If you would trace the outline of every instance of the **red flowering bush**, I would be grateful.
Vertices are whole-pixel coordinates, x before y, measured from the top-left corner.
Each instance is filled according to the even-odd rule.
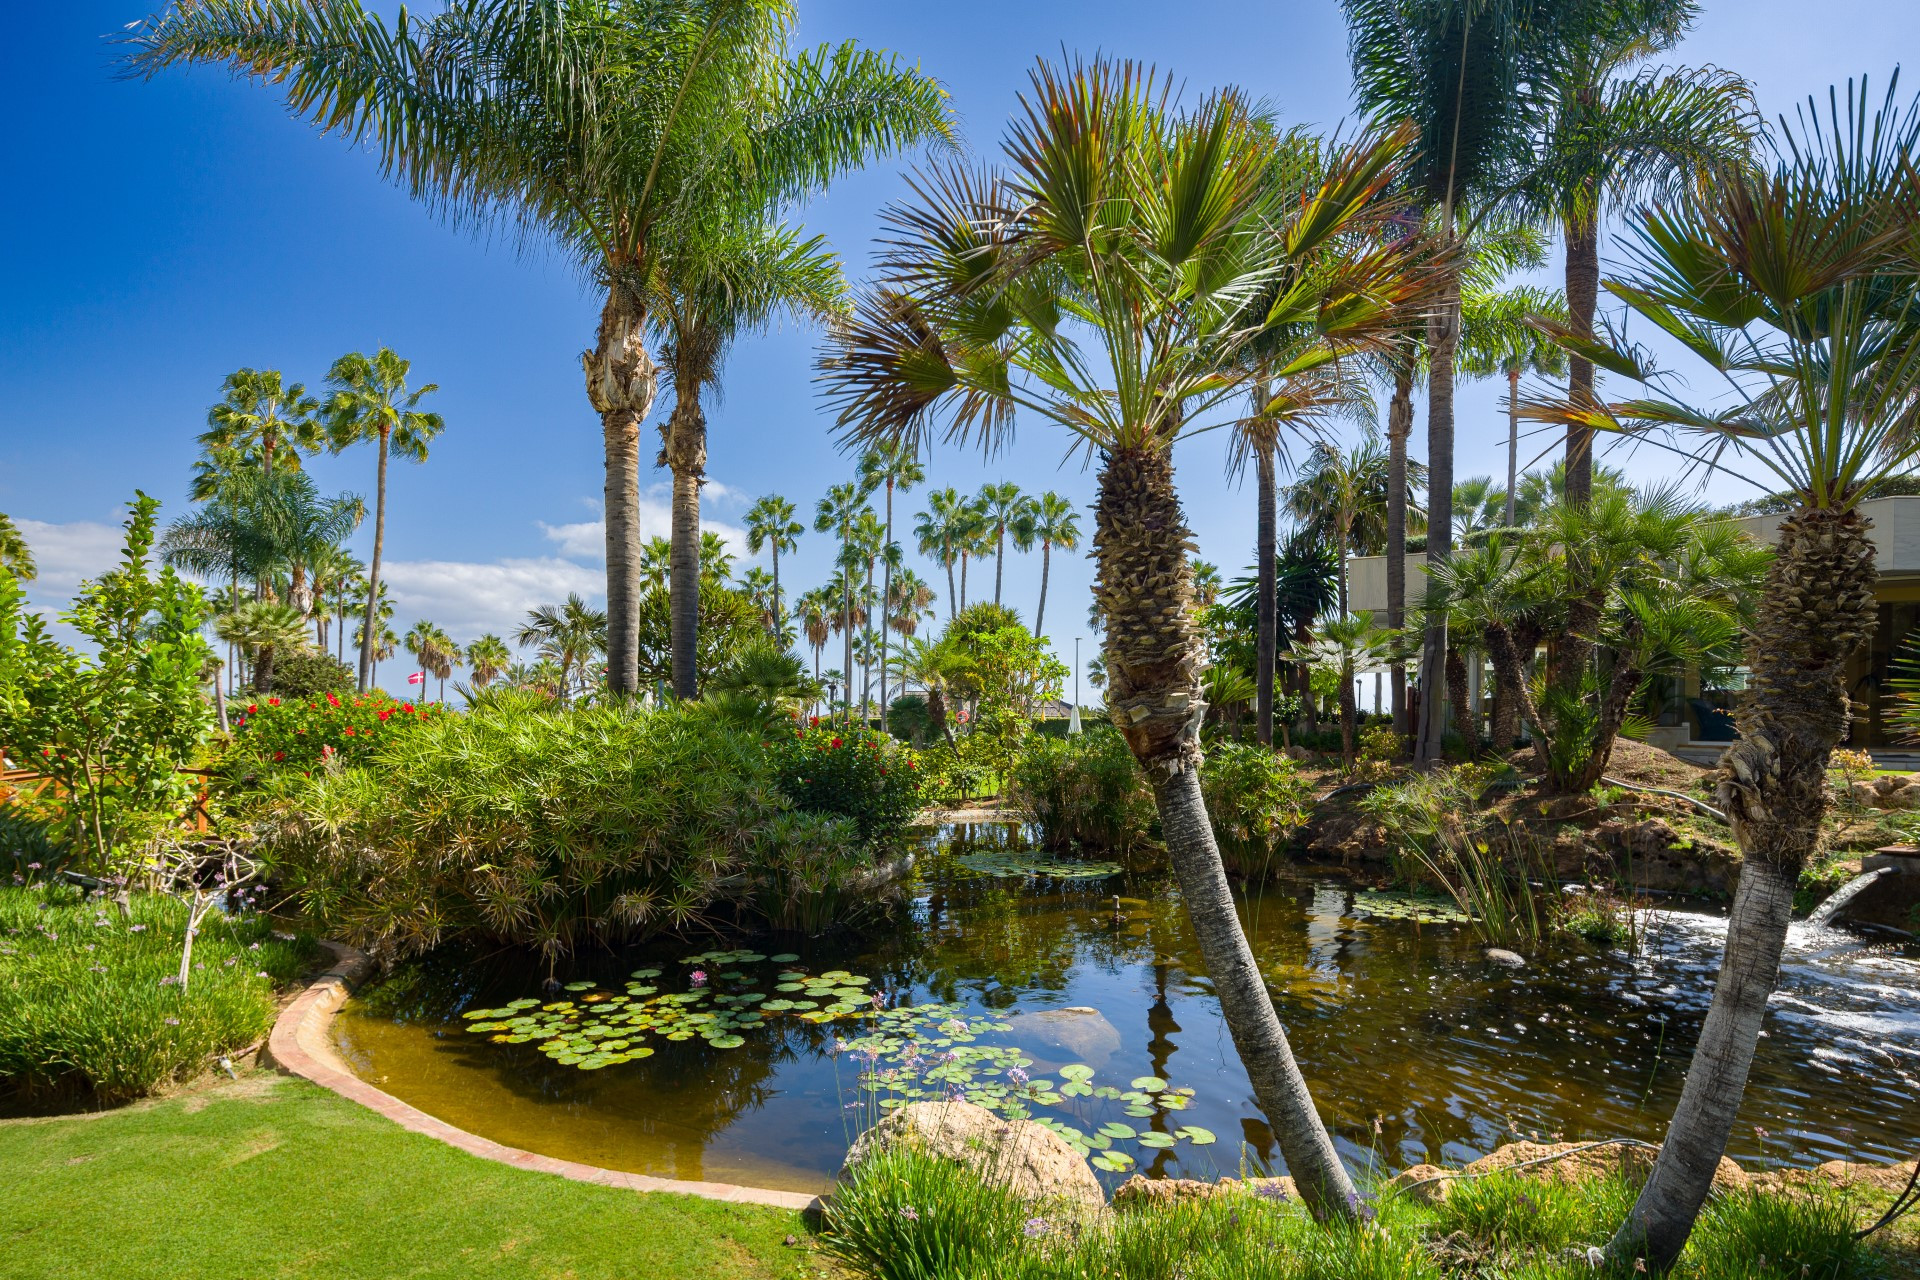
[[[244,785],[265,775],[283,771],[309,773],[331,757],[348,766],[364,763],[382,742],[426,722],[449,714],[440,705],[401,702],[379,691],[363,695],[325,694],[307,698],[268,697],[237,706],[231,717],[233,742],[221,759],[221,771],[230,783]]]
[[[821,723],[816,719],[769,742],[780,787],[799,810],[845,817],[857,824],[863,840],[872,843],[888,843],[901,834],[919,809],[921,778],[915,753],[889,736],[865,727]]]

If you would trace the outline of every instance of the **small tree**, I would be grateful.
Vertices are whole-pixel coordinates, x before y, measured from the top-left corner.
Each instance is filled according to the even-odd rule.
[[[212,726],[214,710],[201,691],[213,652],[198,631],[208,612],[200,590],[165,567],[155,576],[149,559],[159,502],[138,491],[128,520],[121,565],[83,587],[63,619],[95,646],[91,658],[50,639],[43,618],[24,609],[24,595],[13,572],[0,565],[0,743],[54,780],[67,796],[71,842],[99,872],[114,869],[116,858],[183,813],[194,789],[177,769],[190,761]]]

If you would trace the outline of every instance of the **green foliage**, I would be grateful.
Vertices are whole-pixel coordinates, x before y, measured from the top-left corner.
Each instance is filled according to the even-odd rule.
[[[1036,638],[1013,618],[1013,611],[989,604],[975,604],[954,619],[941,643],[959,656],[951,694],[972,704],[971,709],[958,714],[970,744],[971,764],[1002,777],[1010,771],[1030,730],[1037,703],[1057,696],[1067,672],[1044,639]]]
[[[53,823],[19,800],[0,804],[0,867],[9,867],[18,881],[38,878],[36,873],[50,874],[67,860],[69,850],[58,842]]]
[[[166,567],[154,575],[150,563],[158,501],[138,493],[128,519],[121,565],[83,587],[63,619],[93,643],[91,657],[52,641],[40,616],[24,609],[24,595],[13,573],[0,566],[0,740],[17,758],[57,780],[69,798],[65,818],[69,841],[91,867],[104,871],[131,860],[134,847],[183,813],[194,789],[177,768],[191,762],[212,725],[212,709],[202,695],[212,653],[198,631],[207,613],[200,591]]]
[[[705,687],[705,701],[726,721],[742,728],[782,730],[799,716],[804,706],[821,693],[798,660],[770,638],[762,636],[745,644],[730,664],[712,678]]]
[[[1043,846],[1058,849],[1076,845],[1124,854],[1148,841],[1156,829],[1158,815],[1152,795],[1124,738],[1108,725],[1093,725],[1080,735],[1063,739],[1035,737],[1026,744],[1008,777],[1009,799],[1026,810],[1039,830]]]
[[[285,700],[275,697],[244,703],[231,713],[233,740],[216,762],[220,775],[227,788],[246,788],[275,773],[312,773],[329,761],[349,767],[366,764],[387,740],[447,714],[439,705],[402,702],[379,690],[367,694],[343,696],[329,693],[308,699]]]
[[[913,752],[875,729],[816,723],[786,731],[773,740],[774,771],[781,789],[804,811],[847,818],[856,826],[861,840],[874,845],[895,843],[918,811],[920,795],[919,764]]]
[[[861,1163],[836,1189],[824,1216],[824,1249],[873,1280],[948,1280],[992,1274],[990,1269],[1021,1246],[1024,1223],[1034,1216],[1017,1196],[961,1165],[900,1148],[879,1151]]]
[[[357,678],[354,670],[332,656],[315,650],[296,650],[276,657],[271,671],[270,688],[273,695],[283,698],[313,698],[327,694],[344,695],[356,688]]]
[[[698,625],[695,656],[696,679],[701,688],[739,660],[743,652],[765,636],[760,613],[750,598],[703,575],[699,588]],[[670,602],[668,590],[656,589],[648,592],[640,602],[638,644],[639,678],[643,685],[672,681],[672,661]]]
[[[186,905],[165,896],[134,895],[129,918],[97,894],[90,898],[75,888],[0,888],[0,1090],[34,1093],[82,1088],[102,1103],[121,1102],[209,1067],[214,1055],[236,1051],[266,1036],[277,1012],[275,989],[293,980],[312,948],[311,941],[275,933],[265,918],[247,914],[215,915],[196,940],[193,982],[184,993],[175,982],[188,914]]]
[[[1309,817],[1313,790],[1293,761],[1259,745],[1217,743],[1208,750],[1201,774],[1202,793],[1223,857],[1230,869],[1248,873],[1262,872]]]
[[[886,711],[886,726],[889,733],[917,747],[925,746],[933,730],[928,700],[924,694],[910,693],[895,698]]]
[[[1488,1177],[1459,1180],[1450,1187],[1448,1197],[1436,1207],[1438,1233],[1444,1235],[1456,1230],[1503,1251],[1541,1250],[1559,1252],[1572,1246],[1606,1239],[1632,1206],[1638,1190],[1628,1179],[1613,1177],[1586,1179],[1567,1183],[1551,1182],[1518,1174],[1500,1173]]]
[[[461,934],[531,946],[553,959],[589,945],[696,927],[722,908],[724,894],[780,925],[868,857],[858,824],[865,821],[875,841],[891,838],[912,810],[913,772],[903,751],[846,748],[830,780],[790,798],[779,785],[783,762],[800,748],[733,728],[698,705],[650,711],[613,706],[533,714],[505,699],[481,704],[466,716],[434,716],[404,734],[387,733],[359,765],[272,776],[253,807],[261,851],[315,925],[387,956],[417,955]],[[854,788],[863,778],[876,790],[864,799]]]

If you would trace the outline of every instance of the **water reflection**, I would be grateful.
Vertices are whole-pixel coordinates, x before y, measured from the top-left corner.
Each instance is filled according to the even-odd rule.
[[[1308,874],[1244,896],[1242,915],[1308,1079],[1345,1157],[1357,1165],[1468,1161],[1511,1137],[1658,1137],[1675,1100],[1717,967],[1725,920],[1693,910],[1660,912],[1641,955],[1566,949],[1518,971],[1493,967],[1460,928],[1364,917],[1345,881]],[[1218,1145],[1138,1153],[1150,1176],[1213,1176],[1238,1170],[1243,1151],[1264,1164],[1279,1158],[1221,1021],[1173,886],[1158,879],[1024,880],[973,876],[936,853],[887,924],[862,938],[780,942],[813,968],[844,967],[916,1002],[933,1000],[1014,1015],[1003,1037],[1036,1059],[1035,1075],[1085,1061],[1106,1084],[1150,1074],[1198,1091],[1192,1107],[1151,1127],[1204,1126],[1222,1137]],[[830,1053],[831,1030],[775,1019],[736,1050],[663,1042],[649,1059],[584,1074],[522,1046],[490,1044],[462,1030],[457,1011],[537,994],[540,971],[513,958],[445,958],[392,1009],[350,1007],[337,1024],[341,1050],[369,1078],[425,1110],[510,1145],[656,1175],[818,1190],[838,1166],[849,1132],[852,1067]],[[1732,1154],[1747,1162],[1897,1157],[1920,1140],[1913,1080],[1920,1072],[1920,965],[1912,951],[1827,932],[1798,932],[1791,943]],[[617,985],[642,961],[676,962],[706,943],[671,945],[583,962],[575,976]],[[951,832],[950,851],[1018,848],[1013,828],[979,827]]]

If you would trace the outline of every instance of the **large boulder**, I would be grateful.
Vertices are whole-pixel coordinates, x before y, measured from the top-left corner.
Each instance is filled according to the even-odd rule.
[[[1514,1169],[1515,1175],[1534,1179],[1572,1182],[1617,1174],[1636,1184],[1646,1181],[1659,1150],[1645,1146],[1617,1145],[1578,1150],[1589,1144],[1577,1143],[1543,1144],[1523,1141],[1501,1146],[1489,1155],[1467,1165],[1461,1172],[1469,1175],[1497,1171],[1549,1157],[1563,1157],[1550,1162]],[[1713,1184],[1717,1190],[1741,1189],[1748,1185],[1749,1177],[1732,1159],[1722,1156]]]
[[[879,1152],[902,1147],[968,1166],[990,1182],[1006,1186],[1019,1197],[1065,1215],[1083,1218],[1105,1212],[1105,1195],[1091,1168],[1069,1143],[1048,1128],[1029,1121],[1006,1119],[972,1103],[953,1100],[919,1102],[898,1108],[860,1136],[849,1150],[841,1171],[842,1177]]]

